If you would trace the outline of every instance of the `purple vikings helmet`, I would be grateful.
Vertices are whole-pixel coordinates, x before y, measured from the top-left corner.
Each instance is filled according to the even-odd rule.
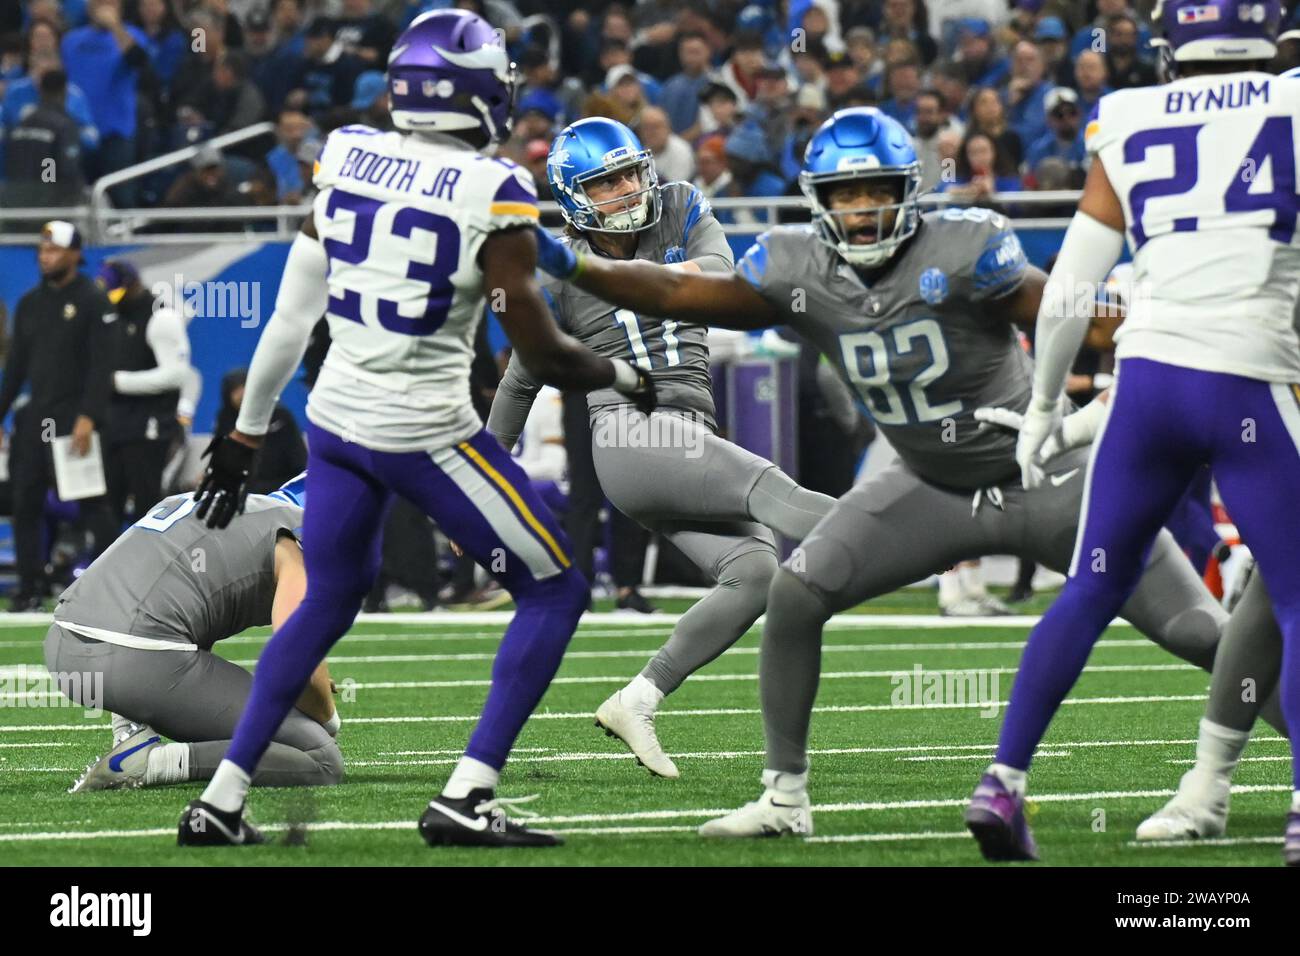
[[[1270,60],[1275,54],[1277,37],[1282,13],[1279,0],[1159,0],[1151,16],[1161,37],[1150,42],[1162,48],[1162,56],[1168,58],[1171,52],[1174,62]]]
[[[481,129],[491,143],[505,139],[509,132],[515,78],[514,67],[496,31],[481,17],[465,10],[441,9],[418,16],[397,40],[388,59],[387,74],[393,124],[400,130],[416,132],[446,132]]]

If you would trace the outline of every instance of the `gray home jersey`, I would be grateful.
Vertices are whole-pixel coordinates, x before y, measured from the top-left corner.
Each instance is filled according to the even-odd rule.
[[[543,291],[561,328],[598,354],[626,360],[650,371],[655,381],[659,407],[686,409],[700,417],[711,427],[716,427],[705,326],[643,315],[615,307],[589,293],[548,276],[541,277]],[[657,224],[641,233],[635,258],[661,263],[694,260],[705,272],[727,272],[733,268],[733,256],[722,229],[714,217],[709,202],[691,183],[673,182],[661,187],[662,213]],[[539,385],[516,355],[512,358],[494,401],[488,425],[493,434],[507,441],[519,436]],[[626,403],[627,399],[610,388],[588,393],[589,408],[593,410]],[[599,255],[584,236],[566,240],[578,251]]]
[[[303,509],[271,496],[249,495],[244,513],[236,516],[225,529],[212,530],[191,514],[196,506],[192,494],[167,497],[119,537],[60,598],[54,620],[136,636],[194,644],[203,649],[248,627],[269,624],[275,588],[274,547],[281,532],[300,537]]]
[[[1005,217],[984,209],[953,209],[924,214],[918,234],[893,258],[887,270],[869,285],[807,226],[781,226],[762,234],[737,265],[737,271],[777,308],[789,324],[818,347],[860,397],[905,464],[928,482],[959,489],[975,489],[1017,477],[1014,434],[982,426],[972,418],[975,408],[988,405],[1024,411],[1032,386],[1032,365],[1010,323],[986,302],[1008,295],[1021,284],[1028,266],[1021,246]]]

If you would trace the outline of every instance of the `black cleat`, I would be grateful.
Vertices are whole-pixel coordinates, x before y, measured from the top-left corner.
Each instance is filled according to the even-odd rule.
[[[641,614],[651,614],[660,613],[659,609],[650,603],[637,589],[633,588],[626,594],[619,595],[616,600],[616,610],[633,612]]]
[[[490,788],[476,788],[461,800],[440,796],[431,801],[419,821],[419,830],[429,846],[529,846],[534,847],[563,845],[563,839],[547,832],[531,830],[506,818],[505,808],[515,804],[534,798],[498,799]]]
[[[224,812],[201,800],[196,799],[187,805],[179,821],[177,842],[179,846],[235,846],[261,844],[266,842],[262,833],[244,819],[242,811]]]

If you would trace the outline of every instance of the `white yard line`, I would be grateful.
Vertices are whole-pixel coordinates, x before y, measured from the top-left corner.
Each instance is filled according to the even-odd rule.
[[[620,823],[641,820],[706,819],[728,813],[732,808],[710,808],[706,809],[676,809],[605,814],[589,814],[535,817],[528,822],[534,825],[589,823]],[[59,840],[128,838],[150,838],[174,835],[175,831],[174,827],[131,830],[49,831],[34,833],[0,834],[0,842],[33,842]],[[813,812],[819,814],[955,807],[965,806],[969,798],[965,796],[953,799],[847,803],[814,805]],[[1033,795],[1030,800],[1039,803],[1067,803],[1130,799],[1153,799],[1172,795],[1173,790],[1110,791]],[[308,823],[308,829],[314,831],[406,830],[415,828],[414,820],[395,821],[326,821]],[[1290,785],[1246,785],[1232,787],[1233,794],[1290,792]],[[911,839],[913,834],[879,834],[879,839]],[[259,824],[260,828],[270,831],[286,829],[284,824]],[[1211,845],[1226,841],[1196,841],[1196,845]],[[1246,842],[1267,842],[1259,837]],[[847,836],[869,837],[878,835],[860,834]],[[590,830],[569,832],[597,832],[597,827]]]

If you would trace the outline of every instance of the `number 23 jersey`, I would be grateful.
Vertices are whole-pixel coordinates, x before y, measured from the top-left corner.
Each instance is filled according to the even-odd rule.
[[[482,427],[470,401],[469,378],[475,332],[486,305],[478,256],[484,240],[495,230],[537,223],[538,213],[532,174],[508,160],[487,157],[451,136],[421,138],[352,125],[330,133],[313,178],[320,191],[314,202],[313,218],[328,259],[330,348],[306,410],[312,422],[361,445],[382,451],[430,450],[461,442]]]
[[[1123,208],[1135,268],[1133,301],[1116,336],[1118,357],[1142,357],[1177,365],[1280,382],[1300,382],[1300,344],[1293,319],[1300,278],[1300,245],[1297,241],[1296,116],[1300,114],[1300,81],[1252,71],[1182,78],[1164,86],[1124,90],[1103,97],[1086,129],[1087,150],[1099,158]]]

